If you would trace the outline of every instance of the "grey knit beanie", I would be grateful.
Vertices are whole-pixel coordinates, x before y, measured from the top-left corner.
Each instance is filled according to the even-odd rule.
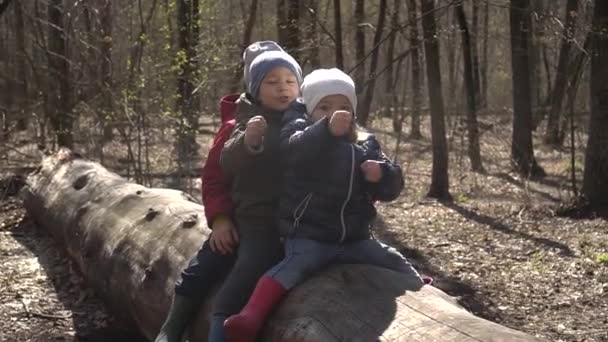
[[[249,73],[247,81],[247,92],[252,95],[254,99],[258,99],[259,91],[262,81],[268,72],[277,67],[284,67],[290,70],[297,79],[298,85],[302,85],[302,74],[301,67],[295,59],[287,53],[283,51],[268,51],[270,52],[265,52],[257,56],[252,62],[249,69]]]
[[[244,73],[244,77],[243,79],[246,85],[249,78],[249,71],[251,64],[256,57],[265,52],[274,51],[284,51],[276,42],[272,41],[258,41],[253,43],[246,48],[243,53]]]

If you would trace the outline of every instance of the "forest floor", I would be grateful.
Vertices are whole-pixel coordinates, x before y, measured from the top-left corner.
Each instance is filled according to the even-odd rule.
[[[458,298],[462,305],[479,316],[550,341],[608,341],[608,221],[600,218],[579,220],[557,217],[557,208],[572,197],[570,178],[570,155],[568,149],[554,150],[537,143],[535,153],[540,165],[544,167],[549,176],[537,181],[527,180],[510,171],[510,121],[506,115],[482,116],[481,150],[487,174],[471,173],[466,152],[464,131],[454,120],[448,127],[450,150],[450,189],[454,202],[443,203],[425,198],[431,179],[431,147],[429,135],[417,140],[407,138],[399,139],[391,132],[389,119],[376,120],[372,126],[390,157],[397,156],[404,169],[407,189],[397,201],[378,205],[381,216],[377,223],[376,236],[396,246],[424,273],[432,276],[437,287]],[[17,197],[10,196],[10,189],[0,183],[0,303],[0,341],[138,341],[137,335],[124,331],[84,283],[65,255],[43,230],[37,228],[28,218]],[[2,152],[7,166],[2,177],[34,165],[41,158],[34,145],[17,140]],[[154,172],[161,174],[170,170],[171,143],[159,140],[150,142],[151,165]],[[125,158],[125,147],[113,142],[104,151],[106,165],[124,175],[120,160]],[[576,170],[580,185],[585,135],[576,135]],[[201,156],[205,154],[211,135],[201,135]],[[85,156],[96,158],[91,149],[82,146]],[[194,180],[190,188],[199,189],[201,184]]]

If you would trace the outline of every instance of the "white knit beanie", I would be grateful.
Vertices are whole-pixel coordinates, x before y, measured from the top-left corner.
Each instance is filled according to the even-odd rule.
[[[334,68],[330,69],[318,69],[313,71],[304,78],[301,88],[301,92],[305,103],[308,114],[311,114],[320,101],[326,96],[335,95],[343,95],[350,101],[354,115],[357,105],[357,100],[354,82],[352,78],[339,69]]]

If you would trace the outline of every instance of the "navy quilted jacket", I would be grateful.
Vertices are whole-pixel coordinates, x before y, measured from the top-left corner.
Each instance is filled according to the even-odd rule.
[[[284,170],[284,182],[279,207],[279,229],[283,235],[292,238],[305,238],[332,243],[349,242],[369,238],[372,223],[377,214],[373,204],[375,200],[388,201],[396,199],[402,191],[404,184],[401,168],[388,159],[382,152],[379,144],[373,135],[369,135],[365,140],[352,143],[345,138],[334,137],[329,130],[327,117],[314,123],[310,117],[299,110],[291,110],[284,115],[281,133],[281,153]],[[371,183],[366,181],[360,167],[365,160],[382,161],[383,177],[379,183]]]

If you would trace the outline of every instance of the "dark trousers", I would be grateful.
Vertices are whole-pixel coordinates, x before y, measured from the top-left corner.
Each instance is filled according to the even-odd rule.
[[[217,294],[215,300],[213,315],[224,315],[229,316],[238,313],[244,306],[252,293],[259,278],[267,271],[281,260],[283,256],[283,249],[274,219],[269,220],[241,219],[237,218],[237,225],[239,233],[239,244],[236,261],[233,268],[225,280],[223,285]]]
[[[202,299],[208,294],[213,285],[223,278],[231,269],[236,259],[236,254],[231,254],[223,255],[212,251],[209,239],[207,239],[196,255],[191,259],[187,268],[182,271],[180,279],[176,283],[174,292],[178,295],[194,299]]]

